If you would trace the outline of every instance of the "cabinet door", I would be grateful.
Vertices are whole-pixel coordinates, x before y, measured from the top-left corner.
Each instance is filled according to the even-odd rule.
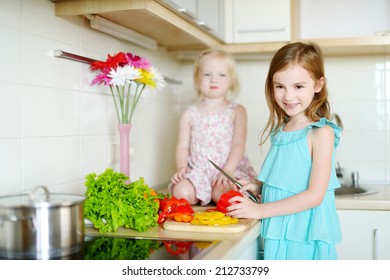
[[[390,211],[371,211],[349,210],[338,210],[342,231],[342,242],[337,247],[338,258],[346,260],[364,260],[381,259],[390,260]]]
[[[291,37],[291,23],[290,0],[233,0],[233,41],[235,43],[269,42],[289,41]]]
[[[222,0],[197,0],[198,5],[197,8],[197,18],[201,23],[205,24],[206,29],[207,28],[214,34],[219,38],[224,39],[224,1]]]
[[[342,38],[366,36],[373,36],[381,33],[388,35],[390,31],[390,1],[386,0],[358,0],[345,0],[341,1],[337,0],[328,0],[324,1],[314,0],[300,0],[300,8],[299,12],[300,16],[301,26],[299,27],[301,32],[300,36],[304,39],[323,38]]]

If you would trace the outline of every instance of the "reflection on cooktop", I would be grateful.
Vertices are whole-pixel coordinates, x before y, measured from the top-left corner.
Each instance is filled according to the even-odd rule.
[[[213,246],[219,242],[217,241],[212,242],[180,240],[164,240],[142,239],[126,238],[120,237],[86,236],[84,242],[84,259],[89,260],[181,260],[197,259]]]

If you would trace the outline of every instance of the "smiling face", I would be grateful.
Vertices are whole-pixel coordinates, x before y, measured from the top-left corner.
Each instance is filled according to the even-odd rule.
[[[199,81],[199,88],[204,98],[219,98],[224,97],[229,91],[232,83],[232,79],[229,70],[229,66],[226,60],[222,58],[218,57],[214,55],[208,55],[203,58],[200,64],[198,77]]]
[[[324,82],[323,78],[317,81],[314,81],[309,72],[298,64],[293,64],[282,70],[275,73],[273,77],[273,87],[275,100],[278,106],[291,118],[298,118],[302,117],[307,118],[305,112],[313,100],[315,94],[321,90]]]

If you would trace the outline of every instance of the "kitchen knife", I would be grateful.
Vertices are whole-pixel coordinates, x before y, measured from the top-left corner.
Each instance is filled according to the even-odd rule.
[[[227,173],[221,168],[212,161],[209,158],[210,163],[221,173],[228,179],[233,183],[240,189],[242,188],[242,185]],[[245,191],[245,192],[253,202],[258,203],[259,201],[253,193],[249,191]]]

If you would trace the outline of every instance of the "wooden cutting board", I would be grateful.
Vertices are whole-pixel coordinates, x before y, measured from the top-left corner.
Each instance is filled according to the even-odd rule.
[[[252,219],[239,219],[239,221],[237,224],[225,225],[193,225],[189,223],[179,222],[174,221],[170,220],[164,222],[163,227],[166,230],[176,231],[197,232],[220,233],[236,233],[244,231],[248,229],[254,225],[258,222],[258,220]]]
[[[195,232],[221,233],[236,233],[244,231],[248,229],[254,225],[259,221],[255,219],[239,219],[239,221],[237,224],[223,225],[193,225],[189,223],[177,222],[172,220],[168,220],[163,223],[163,228],[166,230],[176,231]],[[207,208],[203,207],[201,208],[193,207],[196,212],[206,211]]]

